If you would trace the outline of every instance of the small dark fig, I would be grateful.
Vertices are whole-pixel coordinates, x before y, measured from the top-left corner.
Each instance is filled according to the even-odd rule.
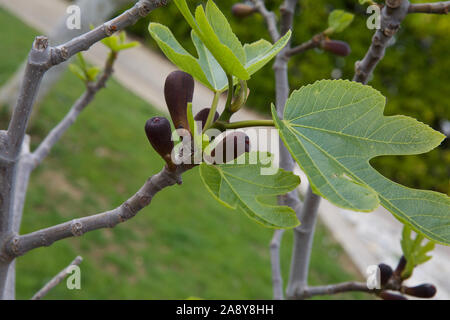
[[[338,40],[323,40],[321,43],[321,48],[326,51],[330,52],[336,55],[343,56],[347,56],[350,54],[351,50],[350,46],[346,42]]]
[[[402,295],[394,293],[387,291],[382,291],[378,296],[384,300],[408,300],[407,298]]]
[[[172,138],[171,126],[169,120],[163,117],[153,117],[146,122],[145,127],[145,131],[148,139],[150,143],[157,153],[165,160],[171,170],[174,166],[171,160],[171,152],[174,147],[174,143],[171,138]]]
[[[188,103],[192,102],[194,90],[194,80],[190,74],[180,71],[174,71],[167,76],[165,83],[164,92],[166,103],[174,125],[176,129],[184,129],[189,130],[189,127],[187,117],[187,107]]]
[[[393,273],[393,271],[391,267],[390,266],[383,263],[381,263],[378,265],[380,272],[380,282],[381,286],[383,286],[388,282],[391,277]]]
[[[237,158],[246,152],[250,152],[250,141],[248,136],[243,132],[236,131],[226,135],[217,145],[210,155],[214,158],[216,164],[226,163],[231,161]]]
[[[233,15],[240,18],[244,18],[249,16],[256,12],[256,8],[254,6],[243,3],[238,3],[233,5],[231,10]]]
[[[402,255],[398,263],[394,272],[394,275],[397,277],[401,278],[401,275],[406,266],[407,262],[405,257]]]
[[[201,121],[201,130],[202,130],[206,123],[210,110],[210,108],[205,108],[201,110],[195,115],[194,120],[197,122]],[[215,122],[219,118],[219,114],[216,110],[213,121]]]
[[[424,284],[413,287],[404,287],[403,292],[408,295],[423,298],[431,298],[436,294],[437,290],[435,286],[431,284]]]

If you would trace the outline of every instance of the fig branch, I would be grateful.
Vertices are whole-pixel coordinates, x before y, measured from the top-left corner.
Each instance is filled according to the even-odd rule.
[[[90,82],[86,83],[86,91],[77,100],[66,115],[48,134],[34,152],[29,152],[29,147],[24,150],[23,146],[18,166],[16,176],[16,186],[14,191],[13,208],[13,226],[12,231],[17,232],[19,231],[28,184],[29,179],[32,172],[45,158],[61,137],[77,119],[79,115],[92,101],[100,90],[105,87],[108,80],[111,76],[113,72],[113,66],[118,54],[114,52],[110,52],[103,71],[96,82]],[[27,142],[23,144],[27,147]]]
[[[410,4],[409,8],[408,9],[408,13],[419,13],[440,14],[448,14],[448,13],[450,9],[450,1],[444,1],[444,2],[422,3],[414,4]]]
[[[176,170],[172,171],[165,167],[158,173],[150,177],[136,193],[118,207],[112,210],[81,218],[72,220],[64,223],[23,235],[13,235],[5,241],[0,251],[0,257],[5,261],[11,260],[26,253],[31,250],[41,247],[50,245],[56,241],[71,237],[80,236],[88,232],[104,228],[111,228],[132,218],[140,211],[151,203],[154,196],[160,191],[165,188],[173,185],[182,183],[181,175],[186,171],[192,168],[192,165],[178,166]]]

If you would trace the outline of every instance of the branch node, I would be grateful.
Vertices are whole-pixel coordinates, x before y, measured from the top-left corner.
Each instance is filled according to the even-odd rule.
[[[394,9],[399,7],[402,1],[403,0],[386,0],[386,6],[390,8]]]
[[[103,28],[104,28],[104,31],[107,36],[110,36],[114,34],[117,30],[117,26],[113,24],[105,24]]]
[[[71,231],[74,236],[81,236],[83,233],[83,227],[82,223],[78,220],[73,220],[73,222],[71,224]]]

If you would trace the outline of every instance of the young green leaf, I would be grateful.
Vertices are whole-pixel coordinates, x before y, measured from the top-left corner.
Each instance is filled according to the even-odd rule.
[[[290,30],[273,45],[269,42],[265,40],[260,40],[251,44],[245,44],[244,47],[247,57],[247,61],[245,65],[247,72],[251,75],[258,71],[263,67],[285,47],[289,40],[291,36],[291,32]]]
[[[228,80],[226,75],[224,71],[220,65],[208,49],[207,49],[193,29],[191,35],[192,40],[196,48],[199,57],[198,62],[200,66],[208,81],[207,86],[213,88],[215,92],[221,92],[228,89]]]
[[[399,185],[384,177],[369,164],[369,160],[379,155],[398,155],[417,154],[429,151],[439,145],[445,136],[424,124],[406,116],[383,116],[385,99],[376,89],[354,82],[339,80],[322,80],[293,92],[286,105],[283,120],[279,119],[274,108],[272,112],[275,124],[287,148],[306,174],[315,192],[338,206],[357,211],[372,211],[380,203],[398,219],[434,241],[444,244],[450,244],[450,235],[448,227],[450,219],[450,197],[436,192],[412,189]]]
[[[88,81],[95,81],[97,76],[101,70],[97,67],[91,67],[86,70],[86,74]]]
[[[238,49],[236,55],[231,48],[226,45],[228,44],[221,43],[222,39],[227,39],[222,34],[221,39],[211,25],[202,6],[200,4],[195,11],[195,18],[199,27],[199,31],[195,30],[202,41],[223,68],[226,73],[237,77],[243,80],[248,80],[250,77],[243,64],[245,63],[245,52],[243,57]],[[220,19],[215,10],[214,13],[208,18],[213,19]]]
[[[328,21],[329,27],[326,32],[328,34],[341,32],[345,29],[350,25],[354,18],[354,15],[343,10],[334,10],[329,14]]]
[[[206,16],[209,23],[214,32],[218,37],[221,43],[231,49],[231,50],[243,65],[247,62],[246,55],[243,47],[241,43],[237,37],[233,32],[229,23],[227,19],[216,5],[212,0],[208,0],[206,7]]]
[[[200,175],[206,187],[217,201],[226,206],[233,209],[238,208],[246,214],[252,219],[267,227],[278,228],[290,228],[300,225],[294,212],[290,207],[284,206],[278,206],[267,204],[261,199],[262,197],[273,196],[284,194],[295,189],[300,182],[299,177],[290,172],[279,169],[277,173],[273,175],[261,175],[261,170],[262,166],[261,162],[251,165],[249,159],[254,156],[264,157],[263,153],[253,153],[245,153],[237,159],[237,163],[243,162],[246,164],[237,164],[209,165],[203,162],[200,166]]]
[[[409,278],[412,274],[415,267],[426,262],[433,257],[426,255],[435,248],[435,243],[431,241],[428,242],[424,245],[422,245],[424,238],[421,234],[417,234],[415,238],[411,238],[412,229],[405,225],[402,232],[401,246],[406,263],[401,275],[403,279]]]
[[[215,90],[206,77],[197,59],[188,53],[179,43],[175,38],[170,30],[166,26],[156,23],[150,23],[149,27],[149,31],[151,35],[157,43],[160,48],[171,62],[178,66],[181,70],[190,74],[199,81],[211,89]]]
[[[84,71],[77,65],[73,64],[69,64],[69,70],[74,74],[80,79],[85,82],[87,81],[87,78]]]

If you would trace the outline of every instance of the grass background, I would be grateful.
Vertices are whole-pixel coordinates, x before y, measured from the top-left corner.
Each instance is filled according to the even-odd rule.
[[[183,185],[166,189],[155,197],[151,205],[143,210],[133,219],[113,229],[95,231],[79,237],[60,241],[47,248],[36,249],[17,259],[17,299],[28,299],[78,254],[84,257],[81,267],[82,290],[68,290],[63,283],[56,287],[46,298],[51,299],[183,299],[194,296],[210,299],[270,299],[272,295],[270,263],[268,246],[273,232],[252,222],[242,214],[221,206],[207,192],[200,180],[197,168],[185,173]],[[21,234],[76,218],[107,210],[118,206],[138,189],[150,175],[159,171],[164,163],[150,147],[143,131],[145,121],[156,114],[153,108],[112,80],[63,137],[46,160],[32,175],[25,208]],[[324,284],[361,278],[341,249],[330,236],[326,229],[319,223],[316,234],[311,262],[310,284]],[[83,90],[83,85],[75,76],[66,73],[39,108],[28,131],[32,138],[32,149],[36,147],[46,134],[64,115]],[[0,85],[8,79],[25,58],[36,32],[0,8],[0,42],[4,50],[0,50]],[[281,254],[284,279],[287,279],[292,240],[292,230],[285,233]],[[7,114],[1,106],[0,129],[7,127]],[[343,294],[333,298],[368,298],[362,294]]]

